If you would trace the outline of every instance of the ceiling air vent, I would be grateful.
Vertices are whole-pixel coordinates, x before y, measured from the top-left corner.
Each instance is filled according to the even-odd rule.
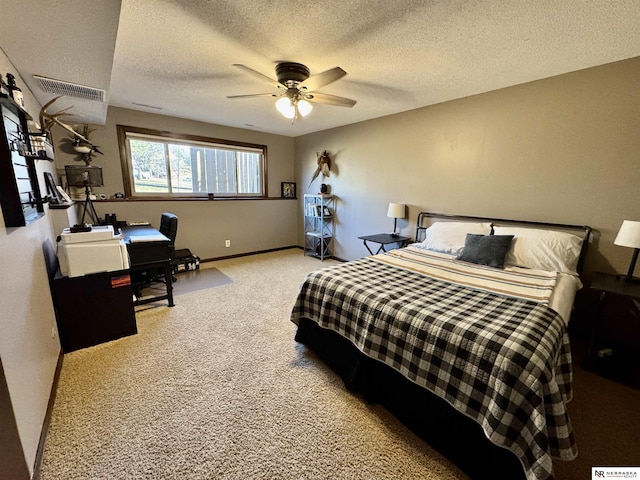
[[[36,75],[33,75],[43,90],[50,93],[89,100],[102,102],[104,101],[105,91],[100,89],[95,88],[52,79]]]

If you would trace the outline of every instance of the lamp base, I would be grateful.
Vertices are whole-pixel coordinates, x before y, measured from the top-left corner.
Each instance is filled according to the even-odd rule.
[[[616,279],[623,282],[632,283],[640,283],[640,278],[635,276],[623,275],[616,275]]]

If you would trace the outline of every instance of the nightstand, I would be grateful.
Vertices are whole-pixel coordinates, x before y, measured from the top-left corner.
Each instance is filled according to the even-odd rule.
[[[595,273],[589,289],[598,293],[598,301],[591,329],[588,346],[583,361],[583,366],[589,370],[609,370],[606,374],[620,374],[621,369],[637,369],[640,365],[640,356],[628,353],[637,350],[637,342],[640,337],[640,311],[638,307],[640,300],[640,283],[627,282],[618,278],[616,274]],[[618,366],[614,360],[623,360]],[[632,372],[632,376],[636,376],[640,372]],[[607,364],[611,365],[608,369]]]
[[[382,252],[387,252],[385,245],[393,244],[397,244],[402,247],[411,242],[411,238],[405,236],[384,233],[380,234],[376,234],[357,237],[362,240],[365,246],[371,255],[374,255],[373,251],[372,251],[367,242],[370,242],[379,244],[378,249],[375,254]]]

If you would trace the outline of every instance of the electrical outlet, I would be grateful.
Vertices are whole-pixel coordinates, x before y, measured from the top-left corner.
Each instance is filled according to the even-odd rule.
[[[230,244],[230,240],[225,240],[225,247],[230,247],[231,243]]]
[[[51,338],[54,339],[56,338],[57,332],[56,327],[52,327],[51,330]]]

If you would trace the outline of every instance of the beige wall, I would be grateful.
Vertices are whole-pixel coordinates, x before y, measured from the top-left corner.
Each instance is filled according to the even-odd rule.
[[[338,174],[325,179],[339,199],[335,251],[340,258],[353,259],[367,254],[357,236],[393,230],[393,220],[386,217],[388,202],[409,204],[409,218],[399,222],[405,235],[415,235],[415,217],[420,210],[478,216],[589,225],[599,231],[587,262],[587,269],[626,271],[632,251],[611,244],[623,219],[640,220],[638,195],[640,173],[640,58],[628,60],[348,126],[296,138],[295,153],[300,193],[316,193],[321,181],[308,185],[316,165],[316,152],[327,148],[333,155]],[[302,226],[298,225],[298,242],[302,244]]]
[[[280,181],[293,181],[294,175],[293,148],[293,138],[181,119],[119,108],[109,108],[106,126],[91,126],[96,129],[91,135],[91,139],[105,155],[96,155],[92,164],[103,168],[105,186],[93,189],[95,193],[113,194],[124,191],[116,127],[118,124],[266,145],[268,160],[268,194],[274,200],[240,200],[188,201],[96,202],[95,206],[99,216],[103,218],[106,213],[115,213],[119,219],[130,221],[148,221],[158,228],[161,212],[168,211],[179,216],[179,224],[176,248],[188,248],[202,259],[206,259],[296,245],[297,206],[295,201],[280,199]],[[66,134],[60,129],[56,129],[55,134],[57,168],[63,170],[65,164],[83,164],[77,161],[78,156],[65,154],[60,147],[61,140]],[[231,248],[225,248],[226,239],[231,240]]]
[[[6,228],[0,215],[0,264],[2,268],[0,279],[0,357],[4,372],[26,463],[32,474],[37,448],[49,398],[60,348],[43,253],[43,242],[55,242],[52,233],[51,218],[48,214],[26,227]],[[16,81],[23,89],[27,110],[37,119],[40,106],[31,93],[26,89],[24,81],[16,75],[16,69],[0,49],[0,73],[13,72],[17,77]],[[42,194],[46,193],[43,177],[45,170],[55,174],[54,163],[46,161],[36,161]]]

